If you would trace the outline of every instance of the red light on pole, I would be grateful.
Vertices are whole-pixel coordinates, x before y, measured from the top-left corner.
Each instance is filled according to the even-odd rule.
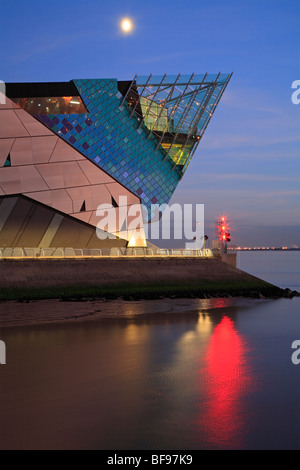
[[[222,253],[226,252],[227,250],[227,242],[230,242],[230,238],[229,225],[227,221],[227,217],[225,215],[221,215],[218,220],[217,223],[216,229],[218,238],[220,239]]]

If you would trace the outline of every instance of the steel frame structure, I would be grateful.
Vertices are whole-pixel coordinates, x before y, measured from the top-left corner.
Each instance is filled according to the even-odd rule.
[[[171,158],[174,164],[172,170],[179,169],[184,174],[194,154],[212,116],[233,74],[218,74],[213,76],[206,74],[201,76],[193,73],[189,76],[166,76],[156,77],[151,74],[146,77],[135,76],[122,100],[121,105],[126,101],[130,104],[130,116],[136,115],[139,122],[138,131],[142,126],[149,131],[148,140],[153,135],[157,141],[156,149],[164,144],[169,148],[163,148],[166,158]],[[168,120],[162,131],[158,128]],[[130,94],[132,101],[127,100]],[[176,146],[179,150],[176,157]]]

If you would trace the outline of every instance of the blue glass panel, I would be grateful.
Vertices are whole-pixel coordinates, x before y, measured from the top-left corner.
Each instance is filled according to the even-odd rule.
[[[173,162],[169,159],[164,160],[165,154],[161,148],[156,149],[157,141],[152,135],[149,139],[146,132],[138,133],[137,129],[139,125],[136,116],[130,116],[131,110],[126,102],[121,109],[116,94],[118,94],[117,79],[101,79],[97,80],[73,80],[82,99],[90,111],[84,114],[36,116],[46,125],[97,165],[139,197],[150,210],[151,202],[155,198],[159,204],[168,203],[181,177],[181,172],[174,167]]]

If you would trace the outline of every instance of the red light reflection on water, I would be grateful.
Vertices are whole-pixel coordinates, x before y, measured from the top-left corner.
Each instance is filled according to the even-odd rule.
[[[220,448],[237,448],[241,446],[245,429],[247,416],[246,410],[243,406],[243,399],[253,381],[247,362],[247,349],[244,341],[240,334],[234,329],[234,324],[226,315],[222,320],[215,328],[212,334],[207,350],[205,359],[206,363],[206,367],[201,370],[202,384],[205,380],[206,388],[207,398],[203,412],[199,418],[201,426],[201,432],[205,434],[205,439],[208,444]]]

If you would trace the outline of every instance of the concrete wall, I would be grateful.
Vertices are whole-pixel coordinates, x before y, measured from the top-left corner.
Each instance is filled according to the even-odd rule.
[[[224,254],[221,256],[221,260],[226,263],[230,265],[231,266],[236,267],[236,254],[234,253],[229,254],[227,253],[228,254]]]

